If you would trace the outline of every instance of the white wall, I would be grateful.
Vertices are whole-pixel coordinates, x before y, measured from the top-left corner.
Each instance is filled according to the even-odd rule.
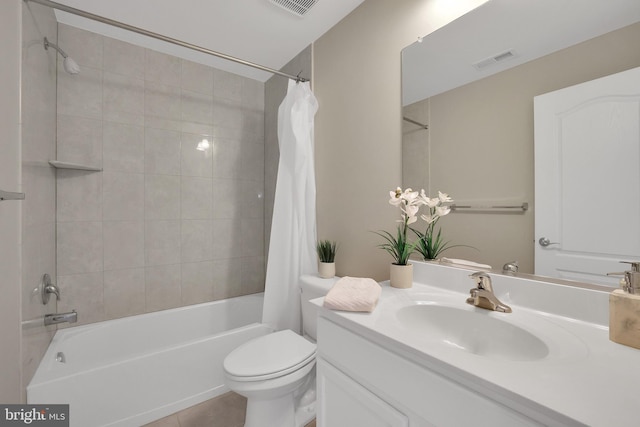
[[[391,257],[376,247],[382,240],[370,231],[382,229],[393,230],[399,213],[388,204],[388,192],[401,184],[401,50],[414,41],[454,19],[482,1],[453,2],[438,0],[368,0],[314,43],[314,90],[320,105],[315,124],[315,131],[318,219],[318,238],[338,240],[340,244],[336,261],[338,275],[368,276],[380,280],[388,278]]]
[[[0,403],[19,403],[22,399],[20,385],[21,366],[20,351],[20,289],[21,279],[20,268],[21,232],[20,219],[22,201],[0,201],[0,338],[2,342],[0,346]],[[3,0],[0,4],[0,38],[3,46],[2,59],[0,63],[0,126],[0,189],[7,191],[20,191],[20,133],[19,129],[20,111],[21,9],[22,2],[18,0]]]

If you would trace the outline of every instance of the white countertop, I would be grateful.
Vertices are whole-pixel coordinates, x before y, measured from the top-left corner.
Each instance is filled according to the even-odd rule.
[[[600,290],[588,290],[586,298],[583,290],[560,288],[559,292],[568,294],[570,299],[563,302],[569,313],[575,313],[577,300],[588,311],[579,316],[582,320],[560,315],[562,304],[558,304],[550,313],[539,309],[536,304],[524,304],[528,293],[548,292],[548,298],[557,298],[555,293],[532,280],[525,292],[517,281],[512,283],[507,279],[500,279],[501,293],[494,287],[499,298],[512,307],[513,313],[499,313],[477,308],[464,303],[469,293],[450,290],[466,286],[467,290],[474,286],[471,280],[454,283],[457,279],[452,279],[451,286],[444,287],[443,270],[435,271],[440,286],[417,283],[409,290],[391,288],[386,281],[382,283],[382,295],[374,313],[361,313],[321,310],[321,315],[397,353],[491,398],[526,412],[534,411],[556,419],[564,419],[569,424],[609,427],[640,426],[638,411],[640,400],[640,351],[609,341],[608,327],[602,324],[602,313],[608,311],[608,294]],[[398,322],[397,313],[399,308],[411,305],[435,303],[474,311],[515,325],[542,339],[549,348],[548,356],[535,360],[505,360],[473,354],[449,345],[436,344],[424,334],[408,329]],[[429,274],[432,267],[426,267],[425,271],[418,274],[418,280],[428,281],[434,276]],[[469,272],[451,269],[458,276],[465,277]],[[532,295],[530,300],[545,300],[538,295]],[[314,303],[321,306],[323,299],[316,299]],[[510,292],[521,297],[509,298]],[[516,304],[518,298],[523,305]]]

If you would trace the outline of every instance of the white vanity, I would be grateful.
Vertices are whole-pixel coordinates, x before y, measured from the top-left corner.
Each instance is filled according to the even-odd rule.
[[[514,309],[512,313],[495,312],[468,305],[466,300],[474,283],[468,276],[472,271],[416,261],[414,265],[414,286],[410,289],[393,289],[384,282],[381,299],[373,313],[352,313],[321,309],[318,324],[318,427],[432,426],[587,426],[618,427],[640,425],[638,410],[640,403],[640,351],[611,342],[608,337],[608,291],[600,287],[582,288],[500,275],[491,275],[496,296]],[[321,306],[322,298],[313,302]]]

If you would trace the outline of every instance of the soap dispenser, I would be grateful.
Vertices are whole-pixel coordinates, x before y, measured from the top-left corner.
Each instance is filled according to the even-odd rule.
[[[621,289],[616,289],[610,294],[609,301],[609,336],[611,341],[621,344],[640,349],[640,262],[623,262],[631,265],[631,270],[620,273],[609,273],[609,275],[623,275],[621,282]]]

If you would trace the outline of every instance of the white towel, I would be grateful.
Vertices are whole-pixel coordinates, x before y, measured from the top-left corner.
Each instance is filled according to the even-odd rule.
[[[457,259],[441,258],[441,263],[445,263],[456,264],[462,266],[470,267],[474,268],[485,269],[489,270],[493,267],[489,266],[491,265],[476,263],[472,261]]]
[[[334,284],[325,297],[324,302],[324,307],[335,310],[366,312],[372,312],[376,306],[381,292],[381,287],[374,279],[366,278],[343,277]]]

